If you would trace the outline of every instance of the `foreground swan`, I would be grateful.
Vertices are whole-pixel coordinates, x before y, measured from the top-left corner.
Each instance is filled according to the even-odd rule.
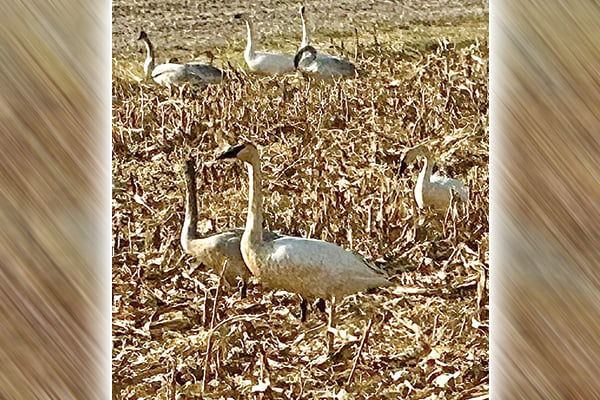
[[[247,65],[251,72],[272,75],[289,73],[294,71],[293,56],[279,53],[265,52],[259,52],[255,51],[256,41],[254,37],[254,31],[252,19],[247,14],[236,14],[233,18],[241,19],[246,23],[247,29],[247,45],[244,53],[244,57]]]
[[[458,180],[433,174],[434,160],[429,149],[426,145],[418,145],[407,150],[404,154],[401,162],[400,173],[401,175],[409,164],[413,163],[419,156],[423,158],[424,162],[416,183],[414,191],[415,199],[419,208],[423,208],[430,207],[436,210],[445,210],[449,207],[451,199],[456,196],[466,201],[468,200],[468,195],[466,187]]]
[[[141,31],[138,40],[142,40],[146,46],[147,54],[144,64],[144,71],[146,78],[151,78],[156,82],[161,85],[170,87],[172,85],[176,86],[185,84],[200,85],[204,85],[221,82],[224,73],[219,69],[211,65],[194,62],[183,64],[178,63],[176,58],[170,59],[168,63],[155,66],[154,48],[146,32]]]
[[[261,165],[258,151],[253,144],[241,144],[230,148],[218,156],[217,159],[237,158],[247,164],[250,183],[249,204],[246,226],[241,241],[242,256],[250,270],[265,286],[297,293],[304,298],[316,298],[329,299],[331,303],[328,319],[328,349],[332,349],[333,339],[331,335],[334,316],[335,299],[353,293],[371,288],[392,285],[384,271],[369,263],[362,257],[335,244],[319,240],[285,236],[265,241],[262,229],[263,218],[262,211]]]

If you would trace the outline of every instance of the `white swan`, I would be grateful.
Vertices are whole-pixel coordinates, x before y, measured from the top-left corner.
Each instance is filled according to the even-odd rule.
[[[187,83],[195,85],[203,85],[220,82],[223,76],[223,72],[214,66],[195,62],[183,64],[172,62],[178,59],[170,59],[168,63],[155,65],[154,47],[145,31],[141,31],[138,40],[142,40],[146,46],[147,54],[144,64],[144,71],[146,78],[151,78],[159,84],[170,87],[172,85],[181,85]]]
[[[241,241],[242,256],[250,270],[265,286],[297,293],[304,298],[316,298],[329,299],[331,303],[328,320],[328,333],[332,332],[334,315],[335,299],[353,293],[371,288],[392,285],[385,272],[358,255],[332,243],[319,240],[285,236],[265,241],[262,229],[263,216],[262,211],[261,165],[258,151],[253,144],[241,144],[230,148],[218,156],[217,159],[237,158],[247,163],[250,183],[249,190],[249,205],[246,226]],[[328,349],[332,349],[333,337],[328,334]]]
[[[404,154],[401,161],[400,174],[402,174],[408,165],[412,163],[420,156],[424,159],[424,163],[417,180],[414,191],[415,199],[419,208],[431,207],[436,210],[447,210],[454,195],[457,196],[463,200],[467,201],[468,197],[467,188],[458,180],[433,174],[434,160],[429,149],[426,145],[417,145],[407,150]]]
[[[244,56],[247,65],[251,72],[270,75],[283,74],[293,72],[295,69],[293,62],[293,56],[279,53],[265,52],[258,52],[255,50],[256,42],[253,30],[253,23],[251,18],[245,14],[236,14],[233,18],[241,19],[246,23],[247,31],[247,45],[245,49]]]
[[[319,76],[323,78],[332,78],[338,76],[356,76],[356,69],[354,64],[345,59],[317,51],[315,47],[311,46],[305,18],[305,6],[301,6],[300,11],[302,26],[302,40],[299,49],[294,58],[294,67],[302,72]]]
[[[240,250],[240,240],[244,230],[237,229],[205,237],[199,237],[197,230],[198,214],[196,192],[196,172],[193,160],[187,160],[185,168],[186,195],[185,216],[180,238],[181,245],[185,253],[193,256],[206,267],[214,270],[217,274],[221,274],[225,266],[223,277],[228,286],[236,288],[239,278],[242,282],[241,291],[241,297],[245,297],[247,282],[251,274],[243,260]],[[263,232],[265,240],[272,240],[280,235],[270,232]]]

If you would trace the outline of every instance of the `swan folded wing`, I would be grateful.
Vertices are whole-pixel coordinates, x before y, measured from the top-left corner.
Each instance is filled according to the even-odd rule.
[[[355,66],[351,63],[341,58],[332,56],[320,58],[317,54],[317,62],[321,62],[323,65],[321,73],[325,75],[334,76],[352,76],[356,74]]]
[[[459,181],[455,179],[447,177],[436,175],[432,175],[431,182],[437,185],[446,192],[451,191],[457,194],[461,199],[466,200],[468,199],[468,195],[466,187]]]
[[[300,293],[304,296],[326,298],[333,296],[342,296],[375,287],[391,285],[384,272],[369,264],[360,256],[342,248],[335,244],[319,240],[289,237],[283,237],[268,243],[268,255],[263,266],[263,276],[268,276],[270,286]]]
[[[194,75],[196,75],[205,82],[210,83],[215,83],[221,81],[223,75],[221,70],[213,66],[207,64],[195,63],[194,62],[185,64],[184,65],[187,73]]]
[[[194,84],[201,84],[214,83],[220,81],[222,78],[222,72],[218,69],[212,66],[203,64],[185,64],[167,63],[156,66],[152,72],[152,78],[158,83],[162,85],[175,85],[187,83]]]

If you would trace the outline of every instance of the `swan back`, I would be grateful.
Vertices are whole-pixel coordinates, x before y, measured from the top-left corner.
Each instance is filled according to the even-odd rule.
[[[369,263],[361,256],[344,249],[336,244],[319,240],[285,236],[265,243],[254,251],[242,242],[242,254],[249,258],[251,263],[259,266],[261,280],[266,286],[298,293],[307,298],[321,298],[342,297],[346,295],[376,287],[388,286],[392,284],[384,271]]]

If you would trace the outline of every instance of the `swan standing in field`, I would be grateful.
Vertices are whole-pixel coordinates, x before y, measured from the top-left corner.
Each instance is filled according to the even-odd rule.
[[[283,74],[293,72],[295,69],[293,62],[293,56],[279,53],[265,52],[258,52],[255,50],[256,42],[254,35],[254,31],[252,19],[247,14],[236,14],[233,18],[241,19],[246,23],[247,31],[247,45],[245,49],[244,56],[247,65],[251,72],[270,75]]]
[[[404,154],[401,161],[400,174],[402,174],[408,165],[414,162],[418,156],[422,157],[424,161],[423,166],[418,176],[414,191],[415,199],[419,208],[431,207],[436,210],[446,211],[449,206],[451,200],[455,195],[465,201],[469,200],[466,187],[458,180],[433,174],[434,159],[430,151],[426,145],[417,145],[407,150]]]
[[[141,31],[138,40],[142,40],[146,46],[147,54],[144,64],[144,71],[146,78],[151,78],[160,85],[171,87],[171,85],[182,85],[186,83],[196,85],[204,85],[221,82],[223,76],[223,72],[214,66],[195,62],[183,64],[170,61],[177,61],[176,57],[171,59],[166,63],[155,66],[154,48],[148,36],[145,31]]]
[[[238,229],[200,238],[197,231],[198,212],[197,207],[196,173],[193,160],[187,160],[185,167],[186,195],[185,216],[180,239],[184,252],[193,256],[206,267],[214,270],[217,274],[221,274],[225,265],[224,279],[230,287],[236,287],[238,279],[242,279],[241,294],[242,298],[246,296],[246,286],[251,274],[242,257],[240,250],[240,240],[244,230]],[[265,240],[273,240],[279,236],[273,232],[264,232]]]
[[[230,148],[218,156],[217,159],[236,158],[247,163],[249,178],[249,202],[246,226],[241,241],[242,256],[251,272],[267,287],[298,293],[304,298],[314,298],[329,299],[331,303],[328,318],[328,349],[332,351],[333,339],[333,327],[335,299],[357,292],[372,288],[392,285],[385,272],[367,261],[362,257],[335,244],[321,240],[284,236],[266,241],[262,233],[263,211],[261,164],[257,148],[251,144],[241,144]]]
[[[342,58],[319,52],[315,47],[311,46],[305,19],[305,6],[300,6],[300,12],[302,23],[302,39],[300,47],[294,58],[294,67],[299,70],[305,73],[315,75],[323,78],[344,77],[356,76],[356,69],[354,64]]]

